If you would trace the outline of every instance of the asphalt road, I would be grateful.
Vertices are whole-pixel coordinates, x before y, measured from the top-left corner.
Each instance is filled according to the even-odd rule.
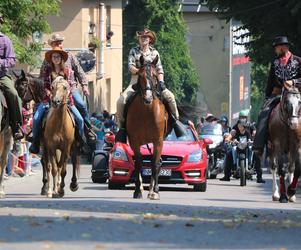
[[[93,184],[90,179],[90,165],[82,165],[79,190],[73,194],[69,189],[70,175],[67,176],[66,194],[63,199],[48,199],[40,196],[41,180],[41,173],[38,169],[36,175],[22,178],[11,178],[5,182],[7,196],[5,200],[0,200],[0,249],[93,249],[301,249],[301,196],[297,195],[297,203],[281,204],[271,200],[271,176],[265,173],[267,184],[258,184],[254,181],[249,181],[246,187],[240,187],[238,181],[234,180],[229,183],[223,183],[217,180],[210,180],[208,184],[207,193],[193,192],[191,187],[184,185],[161,185],[161,201],[151,201],[147,199],[147,191],[144,191],[142,200],[132,200],[133,190],[132,185],[124,190],[108,190],[105,184]],[[71,169],[69,165],[69,174]]]

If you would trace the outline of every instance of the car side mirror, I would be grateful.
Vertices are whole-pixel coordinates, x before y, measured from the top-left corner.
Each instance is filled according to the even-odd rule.
[[[115,144],[115,135],[112,133],[106,133],[105,136],[105,140],[106,142],[111,144]]]
[[[209,138],[204,138],[203,141],[205,145],[208,145],[213,144],[213,140]]]

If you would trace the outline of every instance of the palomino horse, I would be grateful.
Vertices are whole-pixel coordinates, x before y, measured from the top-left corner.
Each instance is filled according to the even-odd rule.
[[[149,143],[153,143],[152,173],[148,197],[150,199],[160,199],[159,192],[158,180],[161,164],[161,157],[164,137],[167,132],[168,116],[163,103],[159,99],[156,93],[157,77],[156,69],[155,67],[158,61],[158,57],[156,57],[152,63],[145,63],[142,55],[140,58],[141,67],[138,73],[139,76],[137,86],[140,92],[134,98],[128,109],[126,122],[126,126],[128,134],[129,143],[134,153],[135,161],[135,169],[134,173],[135,179],[135,189],[133,197],[136,198],[142,198],[142,192],[143,188],[142,183],[142,179],[140,173],[141,172],[142,156],[140,150],[141,146]]]
[[[288,89],[284,88],[283,89],[280,102],[272,112],[269,125],[270,143],[271,141],[269,156],[273,178],[273,200],[278,200],[282,203],[286,203],[289,201],[293,202],[296,200],[295,193],[288,193],[289,197],[288,198],[285,183],[285,173],[284,166],[287,162],[288,165],[289,181],[292,182],[295,165],[300,165],[300,159],[298,153],[300,150],[300,139],[291,135],[296,133],[296,129],[298,124],[300,96],[299,89],[292,87]],[[280,176],[280,197],[276,180],[276,171],[277,169]]]
[[[0,130],[1,128],[0,137],[0,198],[5,198],[4,185],[4,180],[3,180],[5,168],[6,168],[7,161],[7,157],[12,145],[12,136],[7,117],[7,112],[5,112],[5,108],[1,101],[2,98],[5,99],[1,91],[0,96]],[[4,125],[3,129],[2,127],[2,122]]]
[[[69,158],[72,151],[73,161],[77,159],[75,154],[78,148],[75,138],[75,127],[69,110],[68,110],[69,86],[67,81],[62,77],[57,77],[52,83],[51,95],[52,93],[51,102],[52,105],[47,116],[42,142],[43,146],[43,157],[47,173],[47,179],[48,181],[46,185],[47,189],[47,197],[51,197],[56,198],[64,196],[64,191],[67,161]],[[72,181],[70,187],[72,191],[76,191],[78,187],[76,176],[76,170],[74,167]],[[53,180],[53,191],[51,188],[51,180]],[[79,164],[75,164],[77,167],[78,172],[79,170]]]

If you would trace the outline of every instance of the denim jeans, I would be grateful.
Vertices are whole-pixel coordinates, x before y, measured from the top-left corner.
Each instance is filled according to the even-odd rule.
[[[86,124],[90,124],[90,119],[89,114],[88,112],[86,103],[85,103],[83,98],[79,90],[79,89],[76,88],[72,90],[72,95],[74,102],[75,105],[78,110],[82,116]]]
[[[46,110],[50,107],[49,106],[48,104],[40,103],[37,109],[33,118],[33,122],[32,129],[33,138],[35,139],[41,126],[41,123]],[[77,108],[73,105],[68,107],[70,108],[70,110],[74,116],[75,122],[79,130],[80,135],[83,136],[84,132],[84,121],[82,117]]]
[[[36,138],[37,135],[41,126],[41,123],[44,115],[46,111],[49,107],[49,104],[41,103],[40,102],[39,106],[38,106],[33,118],[32,130],[33,138]]]

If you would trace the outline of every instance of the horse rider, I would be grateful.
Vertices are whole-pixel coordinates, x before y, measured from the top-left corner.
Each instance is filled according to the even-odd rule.
[[[252,140],[256,134],[256,128],[252,123],[248,122],[249,110],[245,109],[246,110],[241,110],[239,113],[239,118],[237,122],[232,128],[230,132],[230,136],[228,136],[225,139],[226,143],[234,139],[232,138],[238,137],[235,135],[240,134],[239,124],[243,124],[248,135],[250,135],[250,140]],[[219,180],[224,181],[230,181],[231,171],[232,168],[234,163],[235,163],[235,159],[233,159],[233,155],[235,157],[236,153],[233,149],[233,147],[227,147],[226,157],[225,161],[224,177]],[[255,165],[255,169],[257,177],[257,183],[265,183],[265,182],[262,177],[262,168],[260,159],[257,154],[253,154],[253,159]],[[250,149],[249,154],[249,156],[252,156],[251,155],[252,151]],[[249,162],[251,164],[251,160],[253,160],[249,157]]]
[[[5,97],[9,112],[9,124],[11,128],[13,137],[15,142],[18,141],[24,137],[21,127],[23,122],[22,111],[22,102],[18,95],[11,77],[8,72],[10,68],[14,67],[16,63],[16,59],[12,43],[10,39],[7,36],[0,32],[0,88],[3,92]],[[4,18],[2,14],[0,14],[0,25],[4,23]]]
[[[185,134],[185,131],[183,131],[183,126],[179,121],[179,115],[174,95],[170,90],[168,90],[164,82],[164,73],[162,64],[160,58],[159,52],[153,47],[150,45],[154,45],[156,41],[156,34],[149,29],[145,28],[144,30],[136,32],[136,35],[139,41],[139,45],[131,49],[129,53],[128,60],[128,68],[131,75],[131,80],[129,86],[126,88],[117,101],[117,120],[119,128],[118,133],[116,137],[116,141],[126,142],[126,138],[125,119],[124,115],[125,106],[130,96],[132,96],[135,92],[132,86],[138,82],[138,76],[139,68],[144,65],[140,65],[140,57],[143,56],[145,61],[151,63],[158,55],[158,63],[156,64],[157,76],[158,81],[157,84],[157,88],[161,94],[164,100],[168,105],[170,111],[175,120],[173,123],[173,128],[183,134]]]
[[[44,90],[45,90],[43,102],[39,104],[35,113],[33,120],[32,132],[33,134],[33,142],[29,149],[30,152],[36,154],[39,152],[40,140],[40,132],[41,124],[44,115],[46,111],[49,107],[51,91],[51,83],[58,77],[63,77],[68,82],[69,86],[69,98],[68,102],[69,108],[73,115],[79,132],[79,137],[81,144],[85,144],[84,125],[84,121],[80,113],[74,104],[72,96],[71,91],[73,85],[74,79],[73,80],[74,75],[71,68],[64,64],[67,61],[70,54],[64,51],[60,47],[56,47],[51,50],[45,53],[45,59],[48,63],[43,69],[42,75],[44,82]]]
[[[67,52],[68,54],[68,58],[66,62],[65,61],[65,66],[69,68],[74,76],[72,76],[73,81],[72,84],[72,95],[74,103],[76,107],[79,111],[83,118],[85,123],[85,134],[89,142],[90,141],[96,141],[96,135],[92,129],[91,123],[86,103],[85,102],[78,87],[77,80],[81,85],[84,96],[89,96],[88,82],[84,72],[77,59],[72,53]],[[56,33],[52,35],[48,42],[48,46],[49,44],[53,50],[56,47],[63,49],[63,42],[65,38],[60,35]],[[44,68],[49,66],[47,61],[44,60],[41,67],[40,74],[41,79],[44,71]]]
[[[277,57],[274,60],[271,65],[265,94],[266,98],[261,111],[258,118],[258,122],[256,135],[254,140],[253,149],[260,157],[263,152],[264,147],[266,143],[267,139],[268,124],[269,116],[274,107],[279,103],[282,90],[283,87],[288,87],[301,84],[301,58],[294,55],[290,52],[290,43],[287,37],[283,36],[275,37],[273,44],[274,50]]]

